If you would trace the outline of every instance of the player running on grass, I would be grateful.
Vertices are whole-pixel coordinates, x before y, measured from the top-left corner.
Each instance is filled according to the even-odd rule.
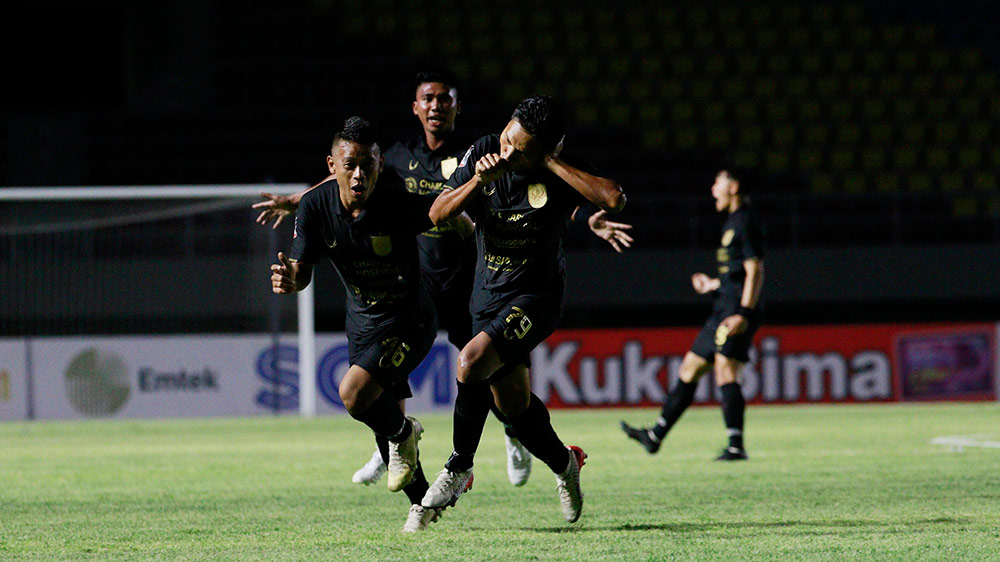
[[[461,109],[457,77],[449,71],[436,69],[419,72],[416,76],[412,110],[422,126],[421,134],[393,145],[386,153],[386,165],[394,170],[405,182],[408,190],[415,193],[438,195],[472,142],[459,137],[455,130],[455,121]],[[421,276],[430,294],[438,319],[439,328],[447,332],[449,341],[460,351],[473,335],[469,308],[476,254],[475,244],[472,237],[446,226],[436,226],[418,236]],[[491,409],[504,426],[508,478],[513,485],[520,486],[527,482],[531,469],[531,456],[517,438],[503,414],[492,404]],[[632,226],[607,220],[603,211],[594,213],[583,211],[574,214],[574,221],[586,220],[594,234],[608,241],[619,253],[633,241],[627,232]],[[253,208],[262,209],[257,221],[264,225],[273,218],[276,227],[287,214],[293,213],[302,194],[283,196],[264,193],[265,201],[254,204]],[[386,467],[377,448],[368,462],[353,474],[354,483],[373,484],[385,473]],[[400,407],[405,409],[405,401],[400,401]]]
[[[416,235],[432,226],[426,214],[434,198],[409,193],[392,171],[381,174],[384,162],[373,125],[359,117],[350,117],[336,134],[327,160],[331,177],[303,195],[296,214],[291,255],[278,254],[279,263],[271,266],[272,291],[284,295],[305,289],[311,279],[313,266],[325,256],[333,263],[345,286],[347,298],[347,329],[350,365],[339,385],[340,398],[351,416],[368,426],[380,438],[380,453],[388,468],[388,487],[392,492],[403,490],[412,504],[403,531],[419,531],[438,518],[444,507],[426,508],[419,504],[428,487],[419,460],[418,442],[423,429],[416,419],[404,416],[398,401],[411,396],[407,377],[428,353],[436,333],[434,310],[420,276]],[[458,216],[454,222],[466,222],[471,230],[469,218]]]
[[[658,451],[664,438],[692,401],[700,377],[714,367],[715,381],[721,392],[721,405],[730,443],[716,460],[731,461],[747,459],[743,438],[745,404],[740,385],[740,372],[749,358],[748,352],[754,335],[761,323],[763,307],[761,297],[764,275],[764,234],[761,223],[746,196],[742,178],[732,170],[722,170],[717,175],[711,189],[717,211],[727,213],[720,247],[717,251],[718,277],[712,278],[702,272],[692,275],[693,288],[700,294],[712,293],[714,310],[681,363],[678,382],[667,397],[656,425],[650,428],[631,427],[624,421],[620,422],[623,431],[652,454]]]
[[[430,210],[434,224],[443,224],[468,210],[475,220],[478,256],[471,308],[475,335],[460,353],[458,363],[458,392],[454,411],[453,452],[421,502],[427,508],[451,505],[466,488],[473,474],[473,463],[491,400],[495,400],[528,450],[546,464],[556,475],[557,489],[566,521],[578,521],[584,501],[578,475],[587,455],[578,447],[566,447],[553,429],[546,406],[530,390],[528,354],[554,330],[562,315],[565,283],[565,264],[562,243],[569,215],[585,199],[607,212],[618,212],[625,206],[625,196],[616,182],[590,173],[560,157],[566,126],[563,110],[551,97],[533,96],[520,102],[502,133],[481,138],[470,148]]]

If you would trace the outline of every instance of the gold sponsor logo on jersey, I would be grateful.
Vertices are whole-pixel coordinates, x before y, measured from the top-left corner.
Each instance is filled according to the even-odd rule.
[[[373,252],[379,256],[386,256],[392,251],[391,237],[387,235],[372,235],[371,238]]]
[[[528,201],[530,206],[537,209],[543,207],[547,201],[547,190],[544,184],[539,183],[529,185],[528,190]]]
[[[405,186],[408,192],[413,193],[418,193],[418,184],[416,178],[412,177],[406,177],[404,180]]]
[[[408,163],[408,169],[411,171],[416,169],[419,165],[418,161],[412,160]]]
[[[732,229],[729,229],[724,232],[722,239],[722,246],[729,246],[733,239],[736,232]]]
[[[449,180],[452,175],[458,166],[458,161],[456,157],[451,157],[441,161],[441,173],[445,180]]]

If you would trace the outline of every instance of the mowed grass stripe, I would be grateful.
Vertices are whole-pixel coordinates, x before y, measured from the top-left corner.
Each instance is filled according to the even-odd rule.
[[[713,462],[726,440],[719,408],[697,407],[687,411],[658,454],[651,457],[618,430],[618,419],[646,425],[658,415],[653,409],[553,411],[554,426],[568,444],[579,444],[591,455],[581,475],[587,502],[580,522],[569,526],[562,521],[551,472],[537,460],[529,484],[517,489],[507,482],[502,432],[494,419],[488,423],[477,460],[475,488],[426,533],[413,536],[400,533],[408,506],[404,494],[389,494],[383,481],[369,488],[350,483],[350,475],[369,458],[374,443],[366,429],[348,417],[56,422],[0,423],[0,560],[516,560],[724,560],[903,559],[1000,560],[1000,450],[969,447],[960,452],[930,442],[934,437],[964,435],[1000,440],[1000,406],[995,403],[749,407],[747,417],[748,463]],[[427,430],[420,449],[429,480],[450,453],[451,415],[418,415]]]

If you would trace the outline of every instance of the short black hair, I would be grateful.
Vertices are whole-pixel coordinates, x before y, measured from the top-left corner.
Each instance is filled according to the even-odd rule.
[[[345,120],[341,128],[334,136],[331,151],[335,148],[336,144],[341,141],[348,141],[367,146],[372,145],[378,146],[378,139],[379,133],[378,128],[375,124],[360,116],[351,116]]]
[[[735,164],[730,164],[724,166],[719,169],[718,173],[725,173],[729,179],[740,184],[740,188],[741,192],[746,192],[748,188],[750,188],[752,183],[755,183],[752,178],[752,171],[747,167]]]
[[[554,98],[543,95],[534,95],[524,99],[518,104],[513,113],[512,118],[518,121],[523,129],[531,135],[538,139],[547,147],[552,148],[562,139],[566,132],[567,122],[566,115],[561,103]]]
[[[426,67],[417,72],[414,79],[413,88],[415,90],[425,83],[442,83],[455,89],[460,91],[461,87],[458,80],[457,75],[447,68],[439,67]]]

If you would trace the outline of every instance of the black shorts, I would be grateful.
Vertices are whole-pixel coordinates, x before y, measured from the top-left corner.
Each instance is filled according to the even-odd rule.
[[[530,352],[553,333],[561,319],[563,302],[561,295],[520,295],[510,299],[497,309],[496,313],[482,313],[473,315],[473,333],[485,332],[489,336],[501,359],[507,367],[522,364],[530,366]]]
[[[445,331],[450,343],[460,350],[468,343],[473,335],[472,328],[472,320],[469,308],[472,280],[470,276],[465,286],[456,285],[443,289],[434,288],[429,290],[437,316],[438,324],[438,329]]]
[[[368,371],[383,389],[399,399],[405,399],[413,396],[408,381],[409,374],[423,361],[433,344],[435,337],[434,331],[422,326],[394,325],[366,336],[364,341],[355,345],[349,337],[350,362]]]
[[[752,344],[754,336],[761,323],[761,315],[759,311],[748,318],[748,325],[745,331],[735,336],[730,336],[723,331],[719,330],[721,322],[729,316],[734,314],[738,311],[738,306],[716,306],[711,316],[705,323],[696,338],[691,348],[692,352],[713,364],[716,352],[731,359],[745,363],[749,361],[749,349]]]

